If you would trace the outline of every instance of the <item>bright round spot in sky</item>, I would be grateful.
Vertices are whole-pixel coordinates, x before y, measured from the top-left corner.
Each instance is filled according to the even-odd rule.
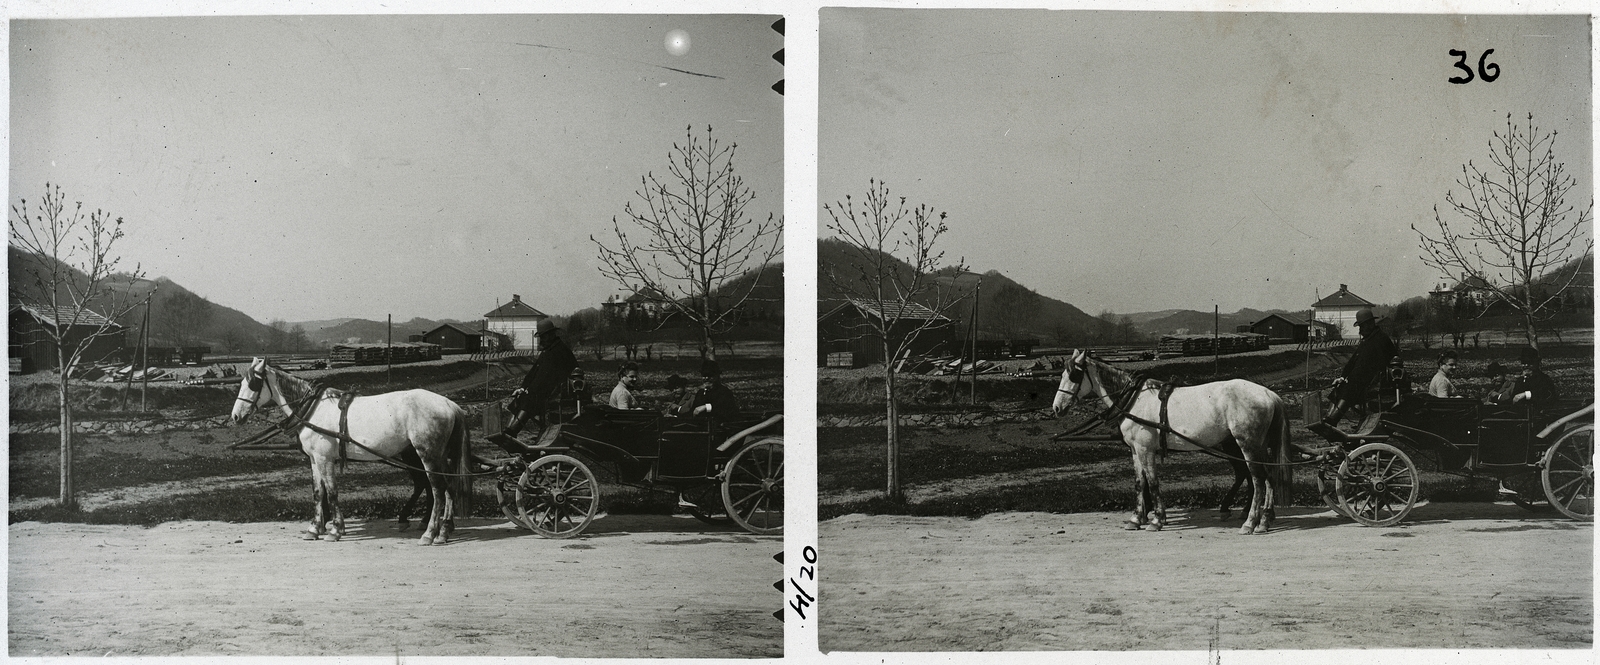
[[[675,29],[667,33],[665,39],[665,48],[672,56],[681,56],[686,54],[691,48],[691,39],[686,31]]]

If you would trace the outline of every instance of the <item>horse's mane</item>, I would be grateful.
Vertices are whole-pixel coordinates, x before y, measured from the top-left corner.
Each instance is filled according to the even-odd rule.
[[[268,364],[267,368],[277,378],[279,387],[283,392],[282,398],[290,404],[298,404],[309,398],[316,392],[316,388],[308,381]]]
[[[1097,370],[1101,384],[1108,394],[1115,395],[1127,390],[1137,383],[1142,383],[1142,379],[1127,371],[1113,366],[1096,358],[1088,357],[1090,362]]]

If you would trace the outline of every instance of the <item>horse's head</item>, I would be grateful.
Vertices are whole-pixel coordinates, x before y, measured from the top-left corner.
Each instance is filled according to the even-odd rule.
[[[248,368],[243,372],[241,384],[231,416],[232,421],[236,423],[241,422],[257,408],[268,402],[271,391],[267,384],[268,365],[264,358],[257,357],[253,359]]]
[[[1074,350],[1061,378],[1052,406],[1053,413],[1057,415],[1069,408],[1089,389],[1089,383],[1086,379],[1089,358],[1087,352],[1083,350]]]

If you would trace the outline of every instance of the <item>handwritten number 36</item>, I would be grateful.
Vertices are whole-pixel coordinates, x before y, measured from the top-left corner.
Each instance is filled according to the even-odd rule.
[[[1497,79],[1500,74],[1500,67],[1495,63],[1487,62],[1487,57],[1494,52],[1494,49],[1487,49],[1480,57],[1478,64],[1477,75],[1485,82],[1492,82]],[[1454,63],[1454,67],[1458,68],[1465,72],[1465,76],[1450,77],[1447,81],[1454,84],[1466,84],[1474,79],[1474,71],[1466,64],[1467,52],[1453,49],[1449,51],[1449,55],[1459,57],[1458,61]]]

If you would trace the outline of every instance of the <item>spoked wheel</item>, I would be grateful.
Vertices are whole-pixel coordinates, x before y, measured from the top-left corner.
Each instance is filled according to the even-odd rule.
[[[526,522],[518,512],[516,500],[517,494],[517,478],[498,479],[495,484],[495,488],[498,504],[503,514],[513,523],[523,529],[532,530],[531,526]]]
[[[1350,516],[1341,504],[1338,498],[1334,470],[1324,467],[1317,470],[1316,477],[1317,487],[1319,495],[1324,503],[1337,514],[1346,517]]]
[[[1594,478],[1594,425],[1585,425],[1565,432],[1545,454],[1541,476],[1544,492],[1551,506],[1570,518],[1582,521],[1593,521]]]
[[[1347,515],[1364,525],[1373,526],[1388,526],[1399,522],[1409,513],[1417,498],[1419,486],[1417,470],[1411,460],[1399,448],[1383,443],[1368,443],[1353,450],[1340,465],[1335,487],[1339,501]]]
[[[598,509],[600,494],[594,475],[581,461],[566,455],[547,455],[530,464],[519,480],[516,490],[516,507],[522,523],[537,533],[549,538],[568,538],[578,535],[589,525]]]
[[[685,499],[696,505],[688,511],[691,515],[706,524],[720,526],[729,524],[732,520],[720,506],[721,501],[720,486],[716,485],[708,485],[682,492]]]
[[[728,516],[741,527],[750,532],[760,534],[777,534],[783,531],[783,479],[784,475],[783,454],[783,440],[779,438],[767,438],[746,446],[731,459],[724,471],[722,497]]]

